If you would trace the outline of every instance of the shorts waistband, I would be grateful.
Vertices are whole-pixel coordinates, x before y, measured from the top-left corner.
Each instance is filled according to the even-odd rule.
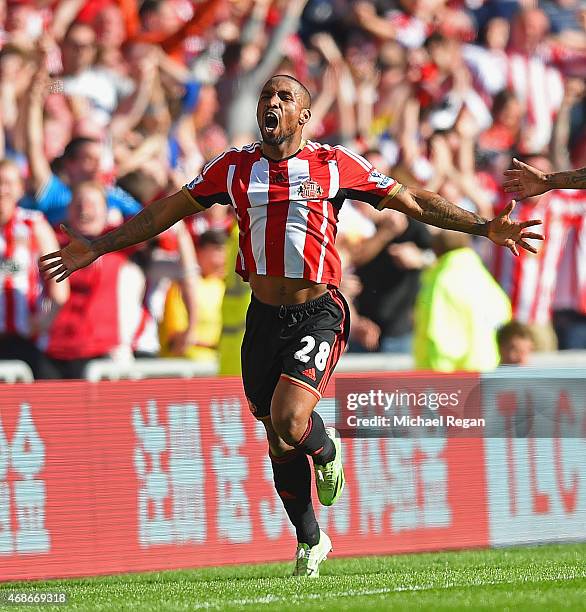
[[[313,308],[321,306],[331,297],[332,290],[328,289],[325,293],[314,299],[302,303],[289,305],[272,305],[261,302],[253,293],[250,300],[255,303],[255,306],[262,308],[268,313],[271,313],[280,317],[283,318],[289,313],[294,313],[304,311]]]

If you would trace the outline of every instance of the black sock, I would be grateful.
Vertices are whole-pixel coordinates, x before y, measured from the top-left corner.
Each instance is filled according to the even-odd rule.
[[[269,453],[273,470],[275,487],[283,503],[290,520],[296,529],[297,541],[313,546],[319,543],[319,527],[314,512],[311,500],[311,473],[309,463],[306,455],[296,450],[293,450],[280,457],[276,457]]]
[[[306,430],[302,437],[295,447],[302,450],[306,454],[311,456],[314,462],[319,465],[324,465],[334,459],[336,454],[335,446],[332,440],[326,433],[323,421],[318,413],[313,412],[310,417]]]

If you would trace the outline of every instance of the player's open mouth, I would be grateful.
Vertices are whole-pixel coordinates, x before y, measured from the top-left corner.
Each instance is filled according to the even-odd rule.
[[[279,123],[279,119],[276,113],[270,111],[265,114],[264,121],[264,127],[267,132],[272,133],[277,128]]]

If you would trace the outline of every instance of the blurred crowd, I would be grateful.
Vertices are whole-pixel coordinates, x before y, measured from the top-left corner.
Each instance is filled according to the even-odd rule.
[[[307,85],[313,96],[312,117],[305,138],[345,146],[365,156],[378,170],[408,185],[420,185],[488,218],[501,212],[509,200],[502,188],[503,174],[514,156],[547,171],[586,166],[585,78],[586,74],[586,3],[582,0],[118,0],[2,0],[0,12],[0,359],[25,359],[39,378],[80,378],[88,361],[98,357],[182,356],[197,360],[215,359],[222,332],[222,300],[230,277],[234,219],[229,207],[218,205],[173,227],[151,243],[104,257],[61,284],[40,279],[36,259],[67,241],[68,227],[91,238],[111,229],[159,197],[173,192],[196,177],[205,163],[226,149],[258,140],[255,112],[260,87],[273,73],[290,73]],[[441,370],[489,369],[502,360],[522,364],[526,358],[501,343],[539,350],[586,348],[586,192],[567,190],[519,202],[511,214],[521,219],[542,218],[547,239],[538,256],[493,249],[488,241],[434,231],[394,211],[377,212],[365,203],[346,201],[339,214],[338,244],[345,268],[342,290],[352,303],[353,319],[349,351],[413,353],[419,367]]]

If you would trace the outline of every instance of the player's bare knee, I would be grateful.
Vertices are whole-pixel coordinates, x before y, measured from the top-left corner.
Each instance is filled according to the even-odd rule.
[[[293,446],[300,440],[307,428],[307,416],[302,412],[289,411],[286,413],[271,413],[271,420],[273,427],[281,439],[289,445]]]
[[[281,378],[275,390],[270,408],[271,421],[273,428],[282,439],[288,444],[293,445],[297,444],[304,434],[307,428],[309,419],[317,401],[315,397],[305,389],[293,384],[286,378]]]
[[[268,444],[271,455],[276,456],[281,456],[292,450],[294,448],[289,445],[278,435],[273,426],[270,419],[262,420],[265,427]]]

